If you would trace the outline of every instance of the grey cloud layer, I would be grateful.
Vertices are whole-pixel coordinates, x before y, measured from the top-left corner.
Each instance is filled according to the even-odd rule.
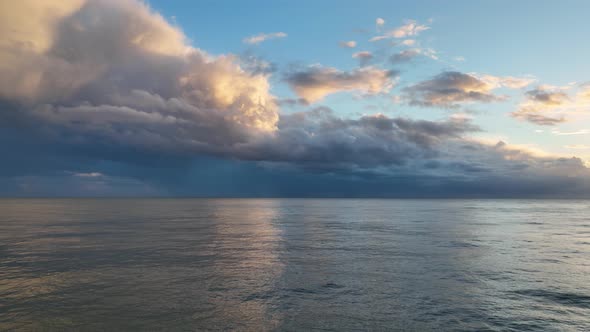
[[[366,116],[356,119],[344,119],[336,116],[331,109],[320,107],[308,112],[302,112],[282,116],[279,125],[279,131],[272,137],[268,137],[262,142],[256,142],[243,158],[295,163],[309,167],[334,168],[345,166],[373,167],[404,164],[414,158],[425,158],[437,155],[437,146],[449,139],[459,138],[467,133],[479,130],[477,127],[466,121],[461,120],[433,121],[419,121],[401,118],[390,118],[383,115]]]

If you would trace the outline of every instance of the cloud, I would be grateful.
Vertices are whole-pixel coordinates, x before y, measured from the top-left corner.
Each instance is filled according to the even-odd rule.
[[[428,57],[437,61],[438,57],[435,50],[429,49],[412,48],[412,49],[403,50],[391,56],[390,60],[393,64],[397,64],[410,61],[415,58],[419,56],[423,56]]]
[[[546,111],[550,111],[565,103],[568,99],[568,95],[560,91],[549,91],[542,89],[535,89],[526,92],[527,100],[528,101],[520,105],[519,110],[511,114],[513,117],[527,121],[538,125],[553,126],[566,121],[564,116],[551,116],[543,114]]]
[[[567,121],[566,115],[570,114],[578,109],[584,109],[590,104],[584,100],[583,89],[576,98],[572,99],[564,90],[570,87],[563,88],[548,86],[540,86],[524,93],[526,98],[519,106],[518,110],[511,113],[512,117],[539,125],[552,126]]]
[[[472,75],[452,71],[448,71],[437,75],[429,80],[423,81],[404,89],[405,95],[405,99],[412,105],[427,107],[433,107],[456,108],[464,103],[481,102],[486,103],[503,100],[503,98],[492,93],[494,86]]]
[[[310,103],[320,100],[330,94],[347,91],[356,91],[367,94],[387,93],[394,85],[394,80],[396,72],[369,67],[365,67],[348,72],[341,71],[332,67],[312,66],[301,70],[287,73],[285,80],[291,87],[299,97],[304,99]]]
[[[580,90],[577,95],[577,99],[587,102],[590,102],[590,83],[584,83],[580,85]]]
[[[365,66],[369,64],[369,62],[373,59],[373,55],[371,52],[367,51],[359,51],[361,52],[357,52],[352,55],[352,58],[358,59],[361,66]]]
[[[0,177],[0,196],[49,197],[62,196],[71,197],[73,196],[110,197],[162,196],[167,194],[166,192],[140,180],[128,177],[108,176],[81,176],[78,174],[68,174],[68,172],[49,176],[36,175],[20,176],[9,178],[4,178]]]
[[[515,118],[523,120],[530,122],[534,124],[546,126],[553,126],[562,123],[566,121],[563,116],[548,116],[541,114],[537,114],[538,110],[534,108],[522,108],[517,111],[510,114]]]
[[[395,38],[399,39],[400,38],[405,38],[413,36],[417,36],[421,32],[430,29],[430,27],[424,24],[420,24],[413,20],[408,20],[405,24],[395,29],[389,31],[382,35],[373,37],[368,41],[373,42],[385,39]]]
[[[391,38],[390,37],[382,35],[378,35],[380,36],[375,36],[370,39],[369,38],[369,42],[375,42],[387,39]]]
[[[352,41],[352,40],[350,41],[343,41],[339,43],[340,47],[347,48],[355,48],[357,45],[356,41]]]
[[[283,32],[276,32],[272,33],[261,33],[257,35],[251,36],[243,39],[243,42],[246,44],[256,45],[268,40],[273,39],[283,38],[287,37],[287,34]]]
[[[535,82],[537,80],[533,77],[524,77],[502,76],[497,76],[486,74],[470,73],[470,75],[474,76],[481,80],[485,82],[494,88],[500,88],[519,89],[524,88]]]
[[[74,173],[74,176],[81,177],[100,177],[104,176],[104,175],[98,172],[91,172],[87,173]]]
[[[375,20],[375,24],[376,30],[377,32],[381,31],[382,28],[385,24],[385,20],[382,18],[378,18]]]
[[[567,94],[563,92],[559,91],[549,91],[542,89],[535,89],[528,91],[525,93],[529,100],[533,101],[533,102],[551,106],[556,106],[561,105],[566,102],[569,98]]]
[[[118,144],[146,146],[152,144],[174,150],[180,149],[206,151],[213,149],[212,144],[232,144],[266,132],[274,131],[279,118],[275,98],[269,92],[268,78],[265,74],[246,72],[234,56],[213,56],[186,44],[183,34],[141,3],[133,1],[88,1],[70,11],[64,10],[62,18],[55,18],[47,29],[53,29],[41,43],[43,48],[30,47],[28,35],[11,34],[7,29],[1,40],[11,39],[11,46],[2,48],[0,56],[3,60],[0,69],[0,96],[7,105],[0,116],[19,118],[21,122],[32,123],[39,122],[58,135],[97,136]],[[23,26],[46,24],[47,20],[31,23],[33,17],[22,15]],[[35,7],[34,2],[30,4],[19,2],[22,6]],[[2,17],[13,13],[3,11]]]
[[[580,130],[573,131],[567,132],[562,132],[558,130],[552,130],[552,132],[551,133],[559,136],[563,136],[582,135],[588,135],[590,134],[590,130],[588,129],[582,129]]]
[[[400,44],[406,46],[414,46],[416,44],[416,40],[412,39],[405,39],[407,40],[403,40]]]
[[[372,167],[404,163],[414,158],[436,155],[436,146],[448,139],[459,138],[466,133],[478,131],[478,127],[466,120],[458,119],[451,119],[444,121],[429,121],[400,118],[390,118],[382,114],[370,115],[355,119],[339,118],[330,108],[320,107],[306,112],[301,112],[282,116],[279,125],[279,129],[272,138],[253,145],[242,158],[255,160],[259,158],[266,161],[287,162],[308,167],[332,169],[345,166]]]
[[[397,53],[391,56],[391,61],[392,63],[396,63],[407,62],[420,55],[421,53],[419,49],[410,49],[408,50],[404,50]]]
[[[585,150],[590,149],[590,145],[576,144],[574,145],[569,145],[563,146],[567,149],[581,150]]]

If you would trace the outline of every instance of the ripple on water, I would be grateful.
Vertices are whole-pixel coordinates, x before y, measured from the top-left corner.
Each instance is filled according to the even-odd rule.
[[[590,296],[585,294],[577,293],[560,292],[547,290],[543,289],[525,289],[523,290],[519,290],[513,291],[513,293],[524,296],[530,297],[544,301],[554,302],[555,303],[568,306],[572,306],[586,309],[590,309]]]

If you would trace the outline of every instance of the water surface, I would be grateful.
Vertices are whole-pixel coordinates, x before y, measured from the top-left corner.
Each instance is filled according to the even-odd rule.
[[[163,330],[185,331],[204,330],[335,330],[375,330],[590,331],[590,201],[544,200],[422,200],[182,199],[0,199],[0,330],[96,331]]]

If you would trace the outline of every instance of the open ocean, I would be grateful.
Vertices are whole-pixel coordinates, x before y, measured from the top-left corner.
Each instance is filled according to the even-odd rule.
[[[260,331],[268,330],[305,331],[391,330],[413,331],[590,331],[590,200],[368,200],[346,199],[0,199],[0,330],[33,331],[188,331],[221,330]]]

